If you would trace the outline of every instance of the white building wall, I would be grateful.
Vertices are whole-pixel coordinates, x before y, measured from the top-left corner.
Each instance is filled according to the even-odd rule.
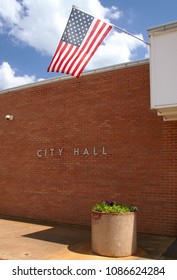
[[[159,111],[161,112],[163,111],[167,112],[168,107],[170,112],[176,110],[177,102],[177,22],[169,24],[154,28],[148,30],[150,38],[150,71],[151,93],[151,109],[163,109]]]

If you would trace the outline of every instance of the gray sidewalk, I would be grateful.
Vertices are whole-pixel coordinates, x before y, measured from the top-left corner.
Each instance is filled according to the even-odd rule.
[[[90,228],[67,225],[55,225],[53,226],[27,222],[11,220],[0,218],[0,259],[11,260],[86,260],[97,260],[114,259],[96,255],[91,251],[90,232]],[[177,238],[144,234],[138,234],[138,250],[136,255],[120,259],[129,259],[133,260],[146,259],[177,259],[177,245],[176,239]]]

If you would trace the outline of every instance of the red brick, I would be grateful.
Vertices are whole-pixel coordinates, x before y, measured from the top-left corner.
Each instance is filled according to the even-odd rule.
[[[103,200],[113,200],[122,203],[135,204],[139,207],[138,222],[138,231],[141,232],[177,236],[177,208],[176,204],[177,192],[177,121],[165,122],[157,116],[156,111],[150,109],[150,95],[149,64],[146,63],[132,67],[127,67],[101,73],[86,75],[78,79],[63,79],[53,82],[16,90],[0,95],[0,114],[1,120],[0,125],[1,147],[0,154],[1,158],[0,171],[1,176],[0,187],[0,214],[49,221],[86,225],[90,225],[90,212],[92,205]],[[73,149],[79,147],[83,152],[85,148],[92,150],[95,146],[98,151],[104,146],[108,155],[85,155],[73,156]],[[37,150],[52,149],[54,148],[65,148],[61,156],[50,156],[50,152],[45,158],[38,158],[36,154]],[[3,117],[8,114],[14,115],[14,121],[8,121]]]

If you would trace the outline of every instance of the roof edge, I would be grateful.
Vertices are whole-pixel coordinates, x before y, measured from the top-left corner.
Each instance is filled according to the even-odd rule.
[[[136,61],[131,62],[123,63],[117,65],[105,67],[93,70],[88,71],[83,73],[81,77],[85,76],[90,75],[96,74],[104,72],[113,71],[119,69],[125,68],[132,67],[144,64],[148,64],[149,63],[149,59],[145,59]],[[44,85],[57,82],[60,81],[72,79],[76,78],[72,76],[61,76],[59,77],[53,78],[40,81],[15,87],[3,90],[0,91],[0,95],[3,94],[20,90],[38,86]]]
[[[165,24],[160,25],[155,27],[150,28],[149,27],[147,31],[149,36],[155,33],[167,31],[169,31],[173,29],[176,29],[177,27],[177,21],[173,22],[172,22]]]

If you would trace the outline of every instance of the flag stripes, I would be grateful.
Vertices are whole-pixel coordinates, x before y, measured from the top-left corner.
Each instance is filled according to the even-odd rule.
[[[106,23],[98,19],[96,19],[90,16],[93,20],[89,28],[85,37],[79,46],[69,43],[69,38],[67,41],[61,40],[58,46],[53,58],[48,68],[48,72],[59,72],[73,75],[74,76],[79,77],[93,55],[108,33],[112,29],[112,25]],[[84,15],[88,15],[82,12],[80,12]],[[79,34],[81,32],[79,28]]]

